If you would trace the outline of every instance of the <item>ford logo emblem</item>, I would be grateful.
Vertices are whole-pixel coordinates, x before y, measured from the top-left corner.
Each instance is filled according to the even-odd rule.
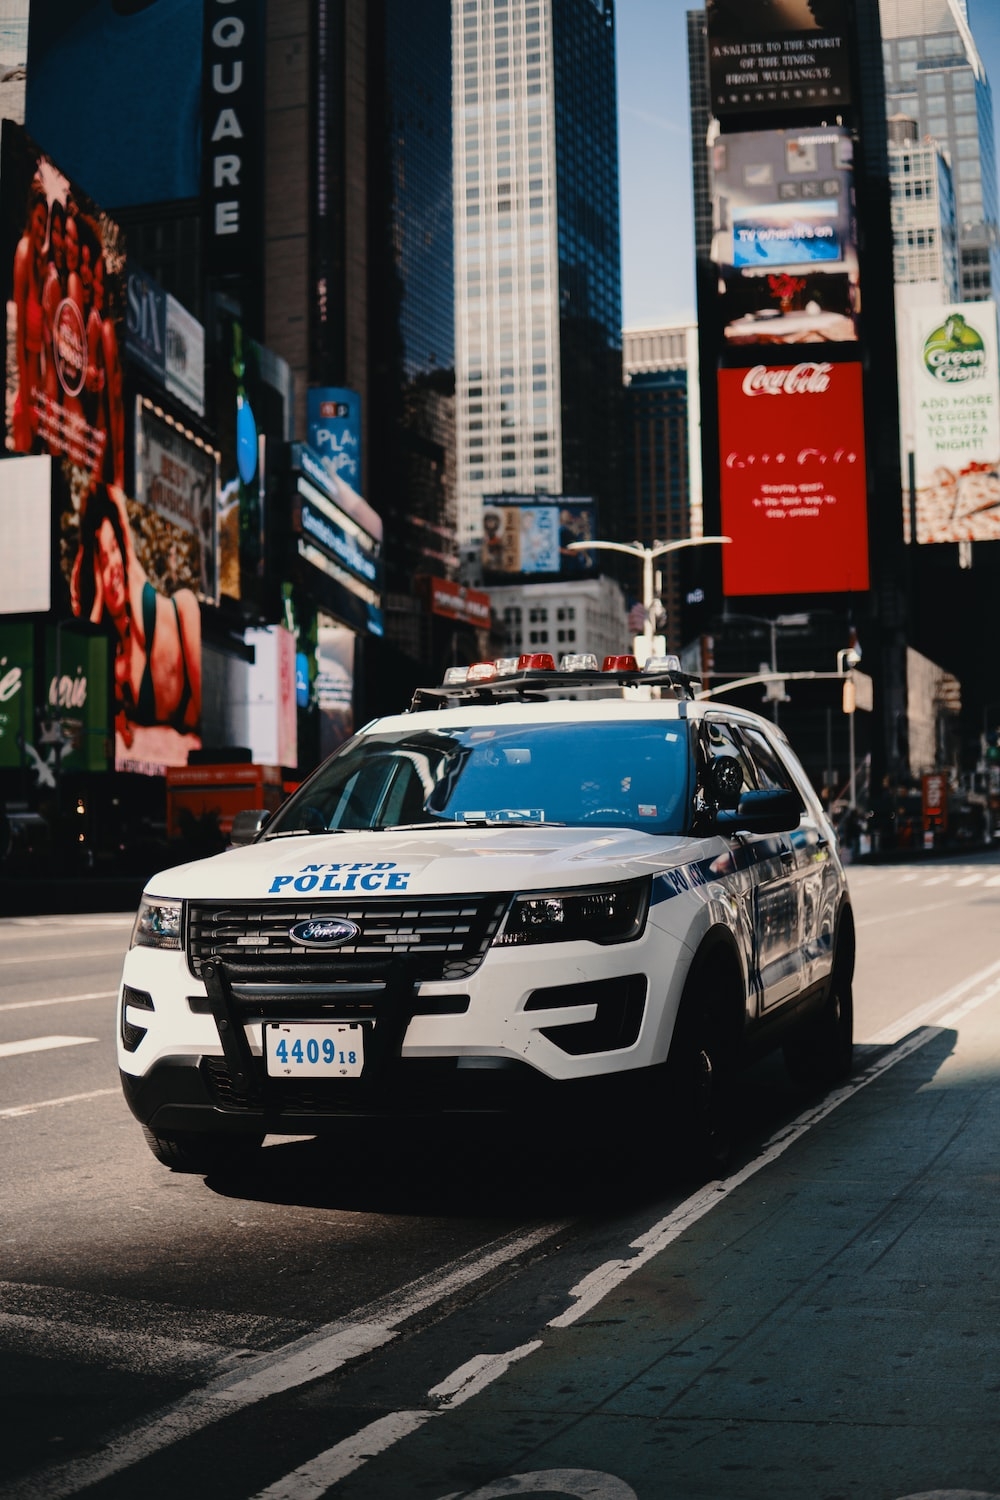
[[[289,936],[294,942],[309,948],[320,948],[340,946],[358,937],[361,929],[352,921],[339,919],[310,919],[296,924],[289,930]]]

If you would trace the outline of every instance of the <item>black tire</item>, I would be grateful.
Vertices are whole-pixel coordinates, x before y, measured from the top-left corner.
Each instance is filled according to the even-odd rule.
[[[837,965],[834,969],[829,989],[820,1012],[801,1025],[785,1043],[783,1049],[786,1068],[794,1084],[808,1090],[826,1089],[849,1078],[853,1064],[853,1000],[851,978],[846,965]]]
[[[173,1171],[203,1175],[244,1171],[254,1166],[264,1139],[264,1135],[222,1135],[194,1132],[184,1132],[169,1136],[159,1135],[143,1125],[143,1133],[150,1150],[159,1162]]]
[[[740,1011],[737,1005],[735,966],[720,952],[697,964],[685,988],[664,1072],[673,1135],[682,1168],[701,1179],[724,1176],[732,1154],[736,1117],[737,1023]]]

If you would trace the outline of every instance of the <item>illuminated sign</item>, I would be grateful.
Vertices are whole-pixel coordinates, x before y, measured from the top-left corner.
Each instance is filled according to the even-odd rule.
[[[154,406],[146,397],[138,398],[136,404],[136,501],[146,509],[142,529],[156,535],[151,562],[155,582],[170,591],[182,585],[192,588],[206,601],[214,602],[217,595],[215,552],[216,535],[215,498],[217,455],[200,438]]]
[[[124,484],[125,462],[121,351],[124,295],[124,244],[120,228],[11,121],[3,121],[0,177],[0,308],[6,316],[6,449],[15,453],[47,452],[58,460],[62,482],[79,503],[88,490],[102,481]]]
[[[357,491],[361,491],[361,454],[360,396],[356,391],[346,388],[323,387],[309,389],[307,393],[308,444],[328,463],[336,475]]]
[[[130,264],[126,279],[125,350],[128,357],[148,374],[163,388],[183,401],[200,415],[204,414],[205,383],[204,378],[204,327],[150,276]]]
[[[261,125],[264,107],[263,62],[264,15],[261,0],[208,0],[204,3],[202,133],[202,195],[205,226],[205,269],[209,275],[228,276],[247,281],[259,265],[263,223],[261,172],[263,157]]]
[[[0,484],[0,535],[4,539],[0,551],[0,614],[47,612],[51,606],[51,520],[52,460],[47,455],[4,459]]]
[[[711,256],[717,272],[723,337],[729,344],[765,344],[856,341],[860,302],[853,178],[853,142],[846,130],[835,128],[754,132],[719,136],[712,148],[713,232]]]
[[[308,568],[309,585],[320,603],[344,623],[377,636],[383,634],[381,540],[357,520],[354,512],[375,514],[361,498],[343,486],[346,504],[338,503],[342,487],[312,458],[296,444],[293,448],[293,529],[297,538],[297,555]]]
[[[581,577],[594,572],[594,553],[569,551],[570,542],[590,541],[594,535],[594,501],[588,497],[567,497],[544,495],[487,495],[483,501],[483,533],[481,560],[484,573],[495,577],[525,575]]]
[[[491,604],[489,594],[469,588],[447,579],[423,575],[414,580],[431,613],[482,628],[489,628],[491,621]]]
[[[865,457],[861,365],[817,361],[788,365],[759,365],[718,372],[722,531],[733,539],[722,555],[724,593],[728,596],[863,591],[869,586]]]
[[[851,98],[846,6],[843,0],[825,0],[821,8],[805,0],[707,0],[706,8],[712,112],[719,117],[765,111],[842,106]],[[813,13],[820,10],[822,22]]]
[[[1000,368],[998,352],[996,304],[988,302],[910,309],[901,394],[913,436],[916,474],[916,540],[921,543],[1000,540]]]

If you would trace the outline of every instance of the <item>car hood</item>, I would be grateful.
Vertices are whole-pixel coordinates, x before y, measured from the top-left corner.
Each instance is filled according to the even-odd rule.
[[[447,828],[426,832],[366,832],[288,837],[266,841],[163,871],[147,882],[147,895],[166,899],[231,900],[309,897],[324,899],[365,896],[432,895],[594,885],[672,868],[705,854],[708,844],[686,837],[650,835],[629,829],[531,828]]]

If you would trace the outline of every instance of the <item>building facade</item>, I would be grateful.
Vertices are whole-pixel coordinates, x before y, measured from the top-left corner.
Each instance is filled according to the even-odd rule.
[[[458,533],[462,549],[474,548],[482,533],[482,496],[501,492],[593,494],[598,500],[602,527],[613,524],[618,485],[621,375],[621,313],[614,14],[610,0],[453,0]]]
[[[961,270],[961,301],[988,300],[1000,291],[1000,238],[993,108],[990,85],[971,30],[963,0],[880,0],[888,116],[901,114],[916,120],[921,137],[930,136],[946,150],[953,175],[958,227]]]
[[[889,157],[893,243],[894,279],[897,287],[921,285],[926,295],[943,304],[961,301],[956,205],[951,167],[938,142],[928,139],[918,140],[916,122],[897,115],[889,120]]]

